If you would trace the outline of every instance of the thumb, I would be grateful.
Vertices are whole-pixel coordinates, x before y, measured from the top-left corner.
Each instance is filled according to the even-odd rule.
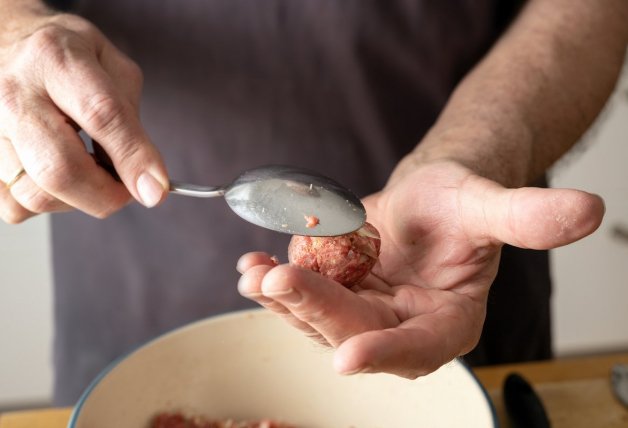
[[[604,201],[600,196],[579,190],[567,189],[547,189],[530,187],[514,189],[507,189],[494,185],[483,193],[482,210],[483,221],[480,223],[485,225],[484,236],[488,236],[497,241],[523,248],[540,249],[550,249],[572,243],[594,232],[600,226],[605,210]]]
[[[84,128],[91,137],[98,138],[99,142],[93,141],[94,152],[101,166],[106,165],[106,169],[123,182],[134,198],[147,207],[153,207],[163,200],[167,193],[169,182],[165,166],[157,149],[150,141],[143,129],[135,111],[129,110],[112,116],[112,122],[121,122],[117,129],[110,131],[91,126],[88,122]],[[105,111],[104,115],[110,114]]]

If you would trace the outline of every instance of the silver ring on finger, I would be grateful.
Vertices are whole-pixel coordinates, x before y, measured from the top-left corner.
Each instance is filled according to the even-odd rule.
[[[6,189],[10,189],[22,176],[26,174],[25,168],[21,167],[12,177],[12,178],[8,180],[5,184]]]

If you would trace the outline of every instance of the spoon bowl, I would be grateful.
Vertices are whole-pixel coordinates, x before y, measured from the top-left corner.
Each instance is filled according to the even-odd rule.
[[[223,197],[232,210],[242,218],[256,225],[278,232],[296,235],[313,236],[334,236],[346,234],[360,229],[366,220],[366,211],[360,200],[349,190],[332,179],[313,171],[293,166],[279,165],[267,165],[248,170],[241,174],[231,183],[220,186],[203,186],[171,180],[169,192],[176,194],[202,198]],[[91,140],[92,153],[97,163],[111,174],[116,180],[120,180],[111,160],[100,144]]]
[[[242,218],[254,224],[277,232],[309,236],[335,236],[352,232],[362,227],[366,219],[366,212],[358,197],[337,182],[316,172],[298,167],[281,165],[268,165],[245,171],[231,183],[223,186],[201,186],[174,181],[170,182],[170,191],[176,194],[197,197],[224,197],[231,209]]]

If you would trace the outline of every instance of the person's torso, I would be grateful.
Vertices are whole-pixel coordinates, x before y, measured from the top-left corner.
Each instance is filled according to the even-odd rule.
[[[193,0],[79,0],[76,10],[97,25],[114,43],[142,67],[145,79],[140,115],[149,135],[162,153],[172,179],[207,185],[227,183],[245,169],[268,163],[290,164],[310,168],[336,179],[362,197],[381,188],[398,160],[415,146],[434,121],[458,81],[487,50],[504,24],[503,5],[511,3],[495,0]],[[287,236],[264,230],[240,220],[222,201],[171,196],[160,206],[148,211],[135,203],[106,220],[96,220],[79,213],[53,215],[57,369],[80,382],[120,353],[164,331],[200,317],[251,305],[237,293],[235,264],[241,252],[263,249],[286,261]]]

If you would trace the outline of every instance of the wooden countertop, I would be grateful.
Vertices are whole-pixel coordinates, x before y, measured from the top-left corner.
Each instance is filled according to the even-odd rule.
[[[628,364],[628,353],[620,353],[597,356],[562,359],[548,361],[487,367],[474,370],[478,378],[488,391],[493,401],[499,419],[503,428],[511,428],[502,399],[501,388],[504,379],[510,372],[517,372],[522,375],[531,383],[543,402],[553,428],[628,428],[628,408],[624,407],[614,396],[610,383],[610,371],[615,364]]]
[[[510,428],[501,395],[501,387],[504,379],[510,372],[517,372],[529,380],[543,401],[554,428],[628,428],[628,409],[619,403],[612,393],[609,375],[614,364],[628,364],[628,353],[597,356],[563,359],[539,362],[486,367],[476,369],[475,374],[488,391],[493,401],[502,428]],[[0,428],[66,428],[72,409],[42,409],[39,410],[11,412],[0,415]]]
[[[5,413],[0,416],[0,428],[66,428],[71,414],[71,409],[62,408],[60,409],[46,409],[27,411],[21,411]]]

